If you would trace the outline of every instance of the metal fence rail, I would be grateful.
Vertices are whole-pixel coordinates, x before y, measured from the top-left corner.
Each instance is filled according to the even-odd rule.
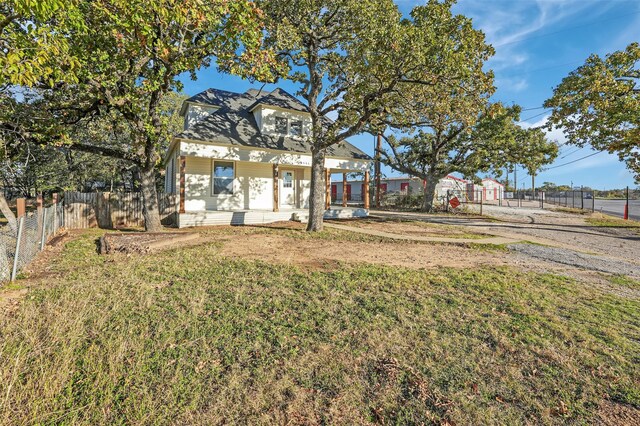
[[[0,282],[15,279],[18,273],[26,267],[44,247],[48,240],[55,235],[60,228],[64,226],[64,210],[62,205],[56,204],[18,217],[18,228],[15,234],[8,225],[0,229]]]
[[[595,210],[594,197],[593,191],[562,191],[560,192],[544,192],[543,198],[545,203],[566,207],[593,211]]]

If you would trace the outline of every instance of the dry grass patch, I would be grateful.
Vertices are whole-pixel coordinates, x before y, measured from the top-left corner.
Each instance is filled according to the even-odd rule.
[[[588,289],[570,280],[553,276],[495,269],[419,271],[411,269],[367,265],[338,267],[332,271],[307,271],[294,267],[222,258],[219,243],[138,256],[97,256],[94,234],[68,243],[57,266],[56,276],[43,287],[32,290],[12,317],[0,317],[0,423],[164,424],[281,423],[395,424],[452,423],[462,424],[591,422],[603,399],[639,407],[640,303]]]
[[[640,222],[633,220],[626,220],[598,213],[593,215],[585,220],[589,225],[596,227],[614,228],[618,228],[629,229],[638,233],[640,233]]]

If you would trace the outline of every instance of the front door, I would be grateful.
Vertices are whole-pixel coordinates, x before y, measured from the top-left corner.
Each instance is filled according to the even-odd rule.
[[[295,172],[292,170],[284,170],[281,172],[280,187],[280,208],[297,208],[297,196],[296,189]]]

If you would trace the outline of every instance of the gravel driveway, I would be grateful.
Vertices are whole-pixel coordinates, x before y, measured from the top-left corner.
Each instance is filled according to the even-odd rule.
[[[406,213],[379,211],[371,211],[372,215],[400,218],[464,226],[471,230],[526,241],[538,244],[514,244],[509,246],[519,260],[525,258],[548,265],[562,265],[585,270],[640,277],[640,236],[635,230],[627,228],[605,228],[591,226],[585,222],[586,215],[572,214],[537,208],[528,208],[484,206],[483,212],[489,218],[475,218],[451,215],[427,215],[419,213]]]
[[[512,244],[507,247],[516,252],[533,258],[589,270],[614,274],[621,274],[640,278],[640,266],[623,261],[610,259],[599,256],[586,254],[561,248],[549,247],[530,244]]]

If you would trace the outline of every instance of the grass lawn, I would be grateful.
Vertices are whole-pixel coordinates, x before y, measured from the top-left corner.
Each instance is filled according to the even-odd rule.
[[[640,407],[640,302],[608,294],[564,278],[505,269],[446,269],[431,271],[367,265],[346,266],[330,272],[223,258],[218,254],[221,242],[139,256],[98,256],[95,251],[95,231],[68,243],[51,276],[35,287],[13,313],[0,317],[0,424],[108,423],[161,424],[278,423],[493,424],[589,422],[604,399]]]
[[[640,232],[640,222],[632,220],[626,220],[609,216],[603,215],[587,218],[584,220],[589,224],[593,226],[600,227],[606,227],[623,228],[636,229]]]

